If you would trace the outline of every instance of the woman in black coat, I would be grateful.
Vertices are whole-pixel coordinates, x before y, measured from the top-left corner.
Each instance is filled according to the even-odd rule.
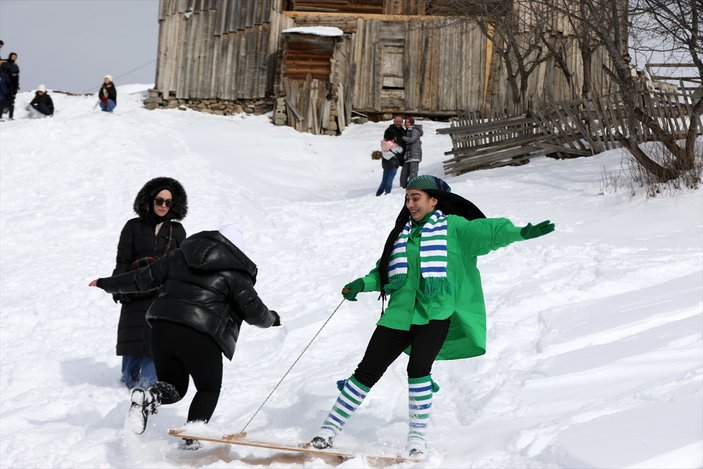
[[[188,422],[210,420],[219,398],[222,379],[222,354],[232,360],[242,321],[263,328],[280,325],[280,317],[276,312],[267,308],[254,289],[258,268],[238,247],[242,245],[240,232],[231,224],[217,231],[206,231],[193,235],[184,241],[180,248],[139,270],[116,276],[94,280],[90,284],[111,293],[123,293],[161,288],[160,295],[149,309],[147,316],[152,332],[152,350],[159,380],[146,389],[133,389],[128,421],[133,431],[143,434],[149,415],[156,413],[156,406],[178,402],[185,394],[191,377],[197,390],[189,409]]]
[[[122,229],[117,250],[116,265],[112,275],[118,275],[148,264],[178,248],[186,237],[185,228],[175,220],[181,220],[187,215],[187,195],[181,184],[174,179],[166,177],[157,177],[147,182],[138,193],[135,199],[133,208],[138,217],[129,220]],[[114,300],[122,303],[118,328],[116,354],[122,357],[122,380],[129,389],[139,386],[146,387],[156,381],[156,374],[150,350],[150,333],[145,317],[147,311],[158,294],[158,289],[147,292],[127,295],[113,295]]]

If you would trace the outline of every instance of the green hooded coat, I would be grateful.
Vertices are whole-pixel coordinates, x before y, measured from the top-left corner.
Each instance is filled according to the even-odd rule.
[[[389,303],[377,325],[400,330],[409,330],[411,325],[425,325],[431,320],[450,319],[449,333],[436,359],[443,360],[457,359],[483,355],[486,351],[486,311],[480,275],[477,265],[477,257],[525,238],[520,235],[520,229],[506,218],[484,218],[471,221],[459,216],[447,215],[447,277],[451,291],[429,298],[424,292],[424,280],[421,276],[419,251],[422,226],[431,213],[419,223],[414,222],[406,249],[408,265],[407,279],[401,287],[391,293]],[[363,277],[364,291],[381,291],[378,263],[376,268]]]

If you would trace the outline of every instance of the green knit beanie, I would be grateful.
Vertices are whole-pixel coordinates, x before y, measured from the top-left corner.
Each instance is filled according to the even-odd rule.
[[[434,190],[442,192],[451,192],[451,188],[446,182],[439,178],[434,176],[428,175],[420,175],[411,180],[407,185],[406,190],[410,189],[425,190]]]

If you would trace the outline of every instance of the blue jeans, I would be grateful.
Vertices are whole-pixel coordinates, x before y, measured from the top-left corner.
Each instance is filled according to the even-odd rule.
[[[387,194],[391,192],[393,181],[397,171],[397,168],[392,168],[388,169],[384,169],[381,183],[377,191],[376,195],[379,196],[384,192]]]
[[[139,387],[145,389],[158,380],[157,379],[156,373],[152,357],[148,355],[137,356],[133,355],[126,355],[122,357],[122,374],[121,381],[125,383],[130,390],[135,387]]]
[[[101,99],[100,102],[100,106],[102,110],[103,111],[108,112],[112,112],[116,105],[115,101],[111,100],[107,100],[107,107]]]

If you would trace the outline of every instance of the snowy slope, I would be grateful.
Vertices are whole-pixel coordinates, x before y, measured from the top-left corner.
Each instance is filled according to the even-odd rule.
[[[245,430],[256,439],[296,443],[311,438],[336,396],[335,380],[347,377],[361,357],[381,307],[374,294],[360,295],[357,303],[343,303],[304,354],[300,355],[341,301],[341,286],[372,269],[404,197],[397,185],[389,196],[374,196],[380,177],[380,164],[370,159],[388,122],[350,126],[341,137],[314,136],[271,125],[266,116],[216,116],[181,110],[146,111],[140,106],[146,85],[121,86],[114,116],[94,109],[95,98],[52,94],[59,113],[51,119],[23,119],[30,93],[18,94],[16,120],[0,123],[0,467],[330,467],[330,460],[296,458],[260,450],[209,444],[199,452],[182,452],[166,430],[183,424],[193,389],[180,404],[161,408],[141,437],[123,429],[129,394],[119,382],[120,359],[113,354],[119,309],[104,292],[86,287],[89,280],[112,272],[117,241],[138,189],[152,176],[178,178],[189,194],[189,214],[183,223],[189,234],[237,221],[246,235],[249,255],[259,266],[258,291],[268,306],[280,312],[285,326],[276,330],[244,327],[233,362],[226,362],[220,403],[206,433],[238,433],[276,385],[278,389]],[[518,224],[551,219],[558,230],[547,237],[515,244],[479,259],[489,314],[488,354],[475,359],[436,363],[432,374],[442,388],[435,400],[428,460],[413,467],[537,468],[550,467],[702,467],[703,458],[703,196],[699,191],[647,200],[643,195],[601,194],[601,173],[620,169],[622,153],[614,150],[595,158],[560,161],[539,158],[524,166],[477,172],[447,180],[454,191],[472,200],[489,216],[506,216]],[[407,428],[406,358],[402,356],[381,380],[337,441],[340,448],[392,454],[403,449]],[[452,147],[449,138],[434,133],[447,124],[424,121],[422,172],[442,176],[443,152]],[[339,467],[368,467],[365,459],[355,458]]]

